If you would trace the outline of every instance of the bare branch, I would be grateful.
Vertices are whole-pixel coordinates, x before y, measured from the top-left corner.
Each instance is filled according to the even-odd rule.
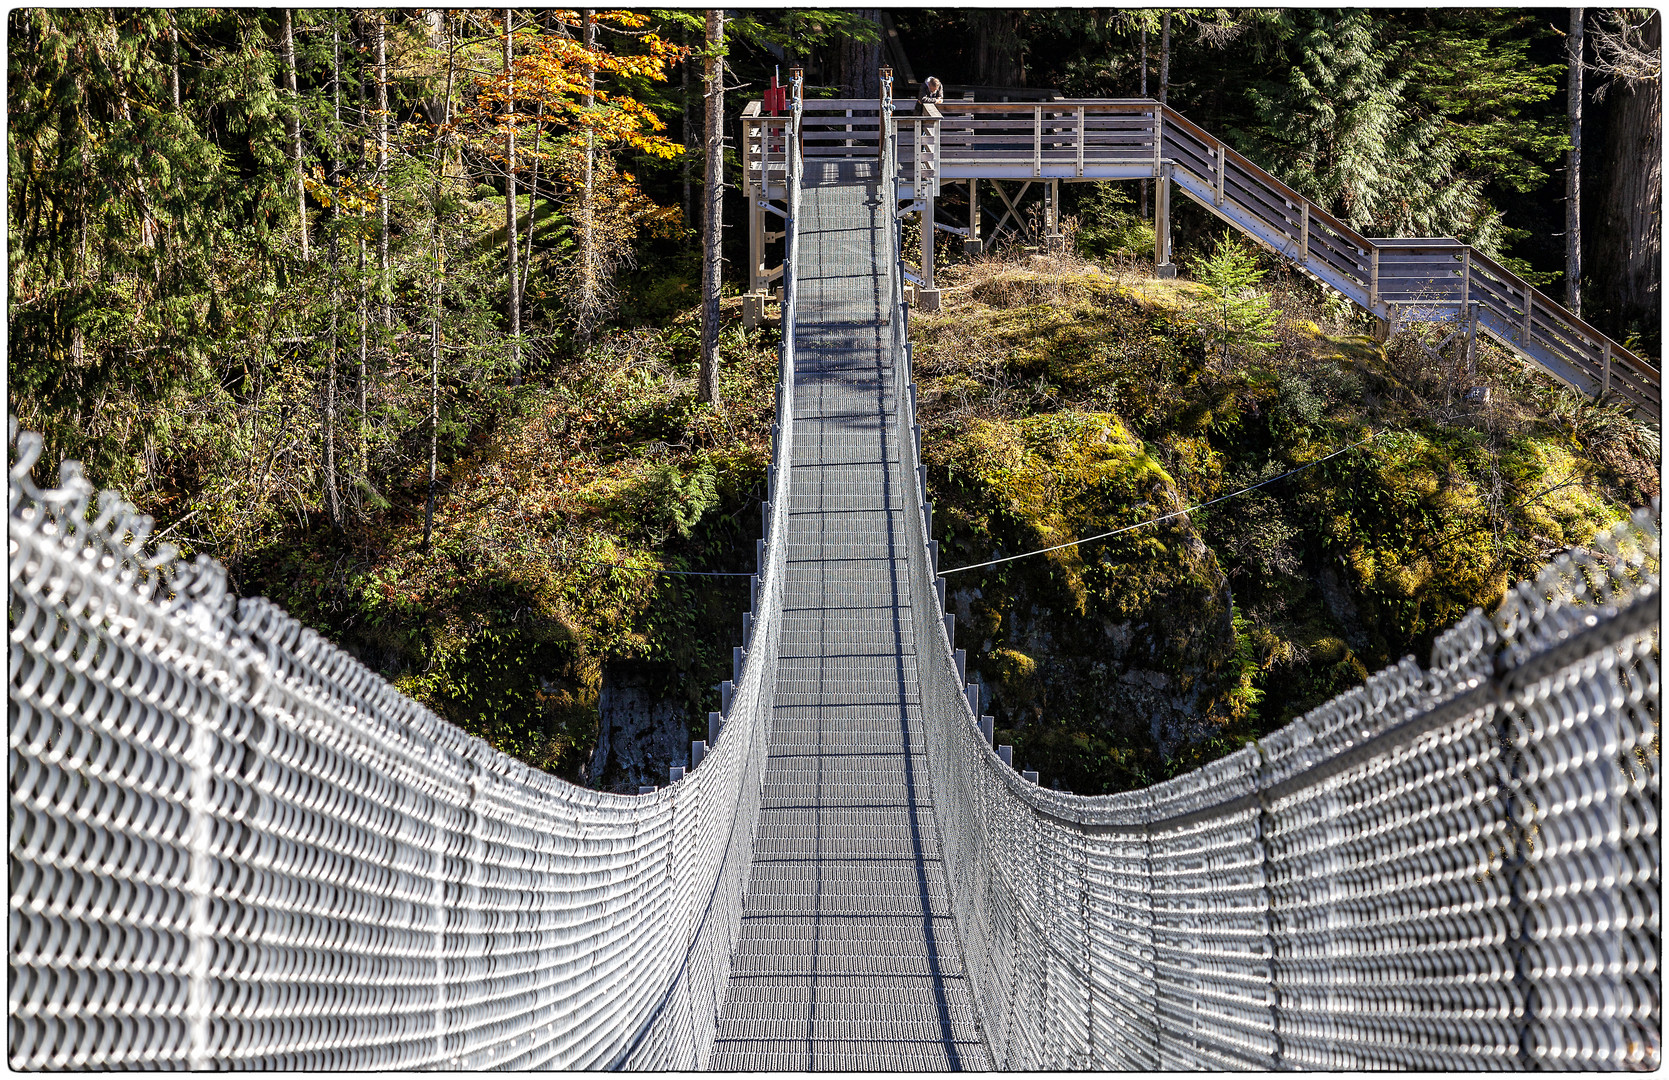
[[[1221,48],[1229,44],[1241,35],[1248,25],[1249,20],[1227,9],[1215,9],[1208,16],[1202,15],[1196,16],[1194,27],[1199,38],[1203,43],[1216,48]]]
[[[1661,49],[1647,44],[1646,27],[1657,14],[1652,9],[1609,9],[1598,12],[1591,35],[1597,60],[1588,65],[1588,69],[1604,77],[1607,81],[1596,86],[1593,97],[1597,101],[1602,100],[1611,87],[1620,83],[1633,87],[1642,83],[1657,81],[1661,76]]]

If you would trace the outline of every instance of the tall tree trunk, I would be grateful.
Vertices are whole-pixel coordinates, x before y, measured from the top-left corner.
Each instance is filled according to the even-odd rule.
[[[1146,99],[1148,95],[1148,32],[1145,25],[1140,33],[1140,97]],[[1149,185],[1148,180],[1144,179],[1140,182],[1140,209],[1141,217],[1145,220],[1149,212],[1148,207]]]
[[[294,44],[292,10],[285,7],[281,16],[280,43],[286,89],[289,93],[291,112],[289,123],[289,132],[294,169],[301,258],[306,262],[309,257],[309,233],[303,170],[303,149],[295,51]]]
[[[582,252],[580,340],[589,345],[598,305],[597,261],[595,247],[595,194],[594,190],[595,136],[588,122],[583,167],[582,210]],[[583,27],[583,44],[588,53],[595,48],[596,34],[595,12],[592,8],[582,11]],[[595,68],[588,62],[585,69],[587,84],[585,103],[588,110],[594,105],[596,79]]]
[[[365,214],[362,203],[356,212],[357,280],[358,356],[356,384],[359,427],[355,500],[360,501],[369,483],[368,457],[369,427],[368,407],[369,286],[366,270]],[[365,134],[369,127],[367,93],[363,59],[358,66],[358,130],[355,139],[358,176],[363,177],[365,172]],[[359,40],[361,57],[368,15],[362,13],[359,18]]]
[[[683,154],[681,160],[682,190],[682,224],[685,229],[690,229],[694,218],[693,209],[691,162],[694,143],[691,137],[691,124],[692,102],[690,87],[690,61],[687,57],[680,65],[681,73],[682,101],[683,106],[681,116]],[[683,31],[684,45],[689,45],[689,29]]]
[[[376,70],[377,148],[377,192],[379,219],[379,267],[378,292],[384,330],[393,329],[393,314],[390,279],[389,238],[390,204],[386,191],[389,180],[388,168],[389,152],[389,114],[386,43],[386,15],[379,10],[374,16],[374,57]]]
[[[974,81],[977,85],[1001,87],[1026,85],[1025,72],[1022,63],[1019,31],[1023,14],[1018,8],[981,8],[967,11],[965,15],[973,31]]]
[[[442,348],[443,293],[446,269],[444,234],[440,215],[445,167],[445,142],[448,138],[456,65],[455,39],[451,33],[447,15],[443,10],[440,23],[446,32],[448,55],[446,89],[440,112],[440,135],[435,145],[433,185],[434,215],[432,219],[432,234],[434,257],[431,316],[431,371],[427,489],[422,550],[428,551],[433,525],[437,484],[440,356]]]
[[[882,48],[879,36],[879,29],[881,13],[879,9],[858,9],[851,12],[876,25],[876,33],[873,40],[865,42],[848,37],[841,38],[836,50],[837,70],[834,82],[856,98],[878,98],[880,93],[879,72]]]
[[[168,15],[170,52],[171,96],[174,113],[179,113],[181,106],[180,66],[177,19],[176,12],[170,11]]]
[[[506,173],[508,316],[510,339],[511,378],[515,377],[520,365],[520,296],[517,253],[518,223],[515,134],[512,24],[514,9],[505,8],[503,18],[503,45],[506,91],[505,106],[506,120]]]
[[[1568,111],[1571,145],[1567,158],[1566,215],[1566,307],[1580,316],[1581,298],[1581,231],[1580,202],[1583,92],[1584,12],[1582,8],[1571,8],[1570,13],[1568,84]]]
[[[1663,153],[1661,79],[1615,85],[1609,92],[1606,131],[1597,221],[1591,235],[1588,303],[1605,314],[1600,327],[1619,339],[1638,331],[1650,352],[1660,347],[1660,283],[1662,172]],[[1644,47],[1660,51],[1662,14],[1654,13],[1644,26]]]
[[[545,105],[542,100],[537,107],[531,183],[529,188],[530,200],[529,219],[523,244],[520,295],[525,297],[530,276],[534,233],[535,233],[540,172],[540,153]]]
[[[723,146],[723,91],[724,13],[722,9],[707,9],[706,14],[706,52],[704,72],[705,130],[705,180],[703,198],[703,238],[701,348],[698,397],[720,409],[718,341],[722,268]]]
[[[1161,38],[1158,80],[1159,86],[1159,100],[1161,104],[1167,104],[1171,50],[1171,15],[1167,12],[1161,18]]]
[[[330,182],[333,193],[328,240],[330,295],[330,330],[324,410],[324,491],[327,513],[333,525],[340,529],[343,519],[336,469],[337,383],[338,379],[340,290],[338,272],[340,199],[334,197],[340,181],[340,127],[341,119],[340,64],[341,60],[339,15],[332,13],[333,54],[331,79],[333,111],[331,138]]]

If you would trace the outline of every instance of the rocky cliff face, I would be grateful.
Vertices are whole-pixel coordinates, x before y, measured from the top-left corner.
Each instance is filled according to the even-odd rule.
[[[1000,734],[1028,764],[1049,757],[1054,777],[1075,790],[1100,790],[1090,762],[1062,767],[1046,743],[1077,740],[1088,755],[1093,745],[1140,747],[1129,767],[1152,772],[1154,756],[1168,757],[1185,744],[1196,743],[1236,715],[1232,693],[1240,683],[1228,580],[1187,517],[1177,484],[1116,415],[1101,411],[1063,410],[1042,415],[971,420],[954,440],[927,446],[930,477],[944,479],[935,520],[947,567],[1027,551],[1123,528],[1117,535],[951,578],[947,599],[957,617],[957,646],[969,650],[971,671]]]
[[[690,724],[684,697],[667,694],[661,665],[625,662],[604,665],[598,703],[599,715],[598,738],[586,770],[587,785],[614,792],[636,794],[641,785],[665,786],[669,781],[669,767],[688,764],[690,748]]]

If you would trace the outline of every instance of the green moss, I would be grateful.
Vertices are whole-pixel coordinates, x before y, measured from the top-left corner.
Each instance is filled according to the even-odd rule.
[[[1129,532],[950,577],[960,646],[991,691],[1000,734],[1049,782],[1091,793],[1154,781],[1237,748],[1409,654],[1425,656],[1435,635],[1472,608],[1495,605],[1510,581],[1529,574],[1562,546],[1584,542],[1657,492],[1648,438],[1605,411],[1578,406],[1500,351],[1480,345],[1471,373],[1438,379],[1430,355],[1400,336],[1384,347],[1288,282],[1270,293],[1275,347],[1207,355],[1199,311],[1210,295],[1190,283],[978,263],[946,272],[956,282],[944,312],[913,321],[929,480],[946,565],[981,562],[1138,525]],[[1195,515],[1142,524],[1317,461],[1316,466]],[[1470,385],[1492,387],[1491,405],[1482,411],[1460,400]]]

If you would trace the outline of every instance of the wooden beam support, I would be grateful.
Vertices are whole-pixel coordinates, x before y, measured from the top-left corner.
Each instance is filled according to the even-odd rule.
[[[1007,206],[1007,209],[991,234],[993,241],[1012,215],[1017,227],[1025,239],[1030,240],[1035,239],[1017,207],[1017,202],[1024,199],[1026,193],[1032,185],[1033,181],[1024,181],[1015,198],[1011,200],[999,180],[991,180],[992,185]]]

